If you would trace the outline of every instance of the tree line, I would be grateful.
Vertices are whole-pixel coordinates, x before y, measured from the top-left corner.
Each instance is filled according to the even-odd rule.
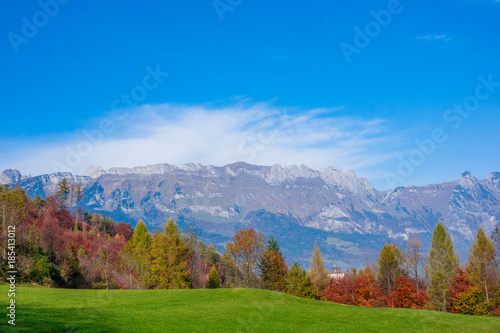
[[[500,229],[496,227],[489,238],[480,226],[470,249],[467,262],[461,267],[458,254],[454,250],[453,241],[442,223],[438,222],[433,232],[431,247],[427,256],[420,251],[421,245],[417,238],[413,237],[407,242],[403,251],[394,244],[385,244],[382,249],[375,264],[367,266],[363,269],[356,270],[355,268],[348,270],[342,278],[332,280],[324,290],[323,297],[328,300],[351,305],[425,309],[463,314],[484,316],[491,315],[500,316]]]
[[[429,255],[422,254],[420,241],[414,236],[407,242],[403,251],[394,244],[384,244],[376,262],[359,269],[351,268],[342,275],[330,278],[318,246],[314,245],[307,272],[296,262],[289,268],[277,240],[258,233],[252,228],[239,230],[220,254],[213,244],[207,245],[198,238],[195,230],[191,228],[183,232],[172,219],[167,220],[162,231],[150,233],[145,223],[139,220],[134,230],[128,223],[117,223],[106,215],[83,212],[78,204],[81,199],[81,187],[69,184],[64,180],[59,185],[58,192],[44,200],[37,196],[31,200],[21,188],[0,187],[0,245],[2,249],[0,276],[5,277],[7,270],[7,226],[16,225],[16,255],[17,281],[52,287],[110,289],[176,289],[199,288],[260,288],[286,293],[300,297],[324,300],[359,306],[428,309],[474,315],[500,315],[500,231],[498,226],[488,238],[481,226],[470,249],[467,263],[460,267],[458,254],[454,251],[453,242],[442,223],[438,222],[433,233]]]

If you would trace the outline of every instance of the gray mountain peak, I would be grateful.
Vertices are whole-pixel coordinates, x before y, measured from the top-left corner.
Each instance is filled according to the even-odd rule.
[[[458,184],[463,187],[473,187],[477,186],[478,182],[478,181],[475,176],[470,173],[469,171],[466,171],[462,173],[458,181]]]
[[[326,184],[335,186],[346,189],[351,192],[363,196],[374,197],[374,191],[371,185],[366,178],[358,178],[356,174],[353,170],[350,170],[346,173],[339,169],[336,169],[330,166],[328,167],[322,172],[321,177],[325,182]]]
[[[0,173],[0,183],[7,184],[16,182],[22,179],[22,177],[21,173],[17,170],[9,169],[7,169]]]

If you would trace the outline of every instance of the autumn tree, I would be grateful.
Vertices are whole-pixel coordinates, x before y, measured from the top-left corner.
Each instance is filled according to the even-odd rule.
[[[188,269],[190,274],[189,279],[191,282],[191,287],[195,289],[205,288],[207,283],[206,278],[206,266],[204,258],[203,260],[204,253],[206,250],[206,245],[202,241],[198,239],[196,231],[192,226],[186,233],[185,241],[188,249]]]
[[[412,278],[415,283],[417,290],[424,287],[425,261],[425,255],[421,251],[421,244],[418,238],[412,236],[409,241],[406,243],[404,256],[405,262],[405,268],[408,274],[408,276]]]
[[[151,239],[151,276],[150,280],[153,287],[159,289],[188,289],[191,285],[189,278],[190,274],[188,268],[188,261],[189,251],[186,243],[180,230],[175,223],[173,219],[169,219],[165,225],[163,233],[156,232]]]
[[[356,301],[356,305],[362,306],[373,307],[381,307],[385,306],[387,302],[387,298],[382,291],[379,284],[376,280],[375,275],[371,267],[367,265],[364,270],[360,269],[361,272],[357,274],[356,289],[355,297]]]
[[[313,250],[312,255],[309,262],[308,276],[310,277],[312,284],[318,292],[318,297],[321,298],[330,281],[328,276],[328,272],[325,267],[323,258],[319,249],[316,242],[315,242]]]
[[[423,290],[417,290],[415,282],[403,275],[401,275],[397,279],[391,295],[392,305],[398,308],[405,308],[422,309],[427,301],[426,292]]]
[[[325,298],[330,301],[350,305],[356,305],[357,301],[356,296],[356,292],[358,288],[358,275],[356,269],[353,268],[346,271],[343,277],[337,278],[332,279],[325,293]]]
[[[497,224],[497,225],[493,230],[491,234],[491,238],[493,242],[495,247],[495,251],[497,263],[499,263],[500,265],[500,224]]]
[[[459,264],[458,254],[454,253],[453,241],[445,229],[442,223],[438,222],[433,232],[428,266],[429,284],[427,292],[431,308],[441,311],[446,311],[449,304],[449,286],[453,276]]]
[[[378,263],[379,268],[378,271],[378,280],[384,293],[387,295],[391,294],[396,282],[397,278],[402,274],[403,270],[404,260],[404,256],[400,249],[394,244],[385,244],[382,249],[379,256]]]
[[[109,291],[110,287],[110,282],[111,278],[110,269],[111,251],[110,244],[108,241],[104,240],[101,244],[98,251],[97,256],[98,262],[102,272],[102,276],[105,282],[105,286]]]
[[[482,227],[479,227],[478,231],[469,251],[467,266],[470,282],[476,287],[484,292],[487,300],[488,302],[493,288],[497,283],[497,275],[495,257],[495,248],[493,243],[486,235]]]
[[[278,244],[276,240],[271,236],[268,240],[268,247],[263,252],[259,264],[260,275],[265,289],[277,291],[286,291],[286,279],[288,272],[288,268],[285,262]]]
[[[255,232],[253,228],[246,229],[248,230],[243,229],[238,231],[233,237],[233,242],[229,242],[226,247],[226,251],[233,261],[241,275],[241,280],[240,282],[242,287],[253,288],[257,287],[258,283],[256,271],[257,265],[261,256],[264,240],[264,236]]]
[[[211,267],[216,264],[219,263],[220,259],[220,255],[217,251],[217,250],[213,244],[210,244],[204,254],[204,257],[205,263],[207,267]]]
[[[366,266],[362,274],[358,273],[354,267],[346,271],[343,277],[333,278],[325,294],[327,300],[343,304],[363,306],[374,307],[380,307],[385,305],[387,298],[381,290],[370,267]]]
[[[122,236],[127,243],[132,238],[134,231],[129,223],[120,222],[115,225],[114,224],[113,232],[118,235]]]
[[[458,295],[454,303],[454,309],[456,313],[470,315],[483,316],[487,316],[489,313],[489,305],[487,301],[484,293],[479,289],[475,287],[471,287],[466,290]]]
[[[7,233],[9,226],[19,226],[25,218],[26,216],[29,199],[24,191],[17,187],[13,189],[6,186],[4,187],[0,186],[0,243],[3,259],[7,261]]]
[[[232,256],[227,252],[223,252],[225,253],[221,256],[219,265],[220,269],[222,288],[231,288],[237,286],[242,286],[241,280],[242,282],[241,274]]]
[[[464,292],[471,287],[471,283],[470,283],[466,269],[459,267],[457,267],[456,271],[452,278],[449,289],[449,295],[450,309],[452,313],[456,313],[455,304],[457,301],[460,294]]]
[[[103,232],[111,236],[115,226],[115,221],[112,219],[102,214],[101,214],[93,213],[88,221],[88,223],[91,225],[97,230],[95,231]]]

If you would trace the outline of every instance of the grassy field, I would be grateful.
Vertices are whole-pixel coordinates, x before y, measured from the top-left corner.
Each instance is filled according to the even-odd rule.
[[[153,290],[139,291],[71,290],[24,287],[20,286],[16,293],[16,329],[6,323],[8,318],[4,313],[0,328],[1,332],[220,332],[406,332],[500,332],[500,318],[472,317],[427,311],[403,309],[363,308],[296,298],[285,294],[260,290],[242,289],[196,290]],[[0,286],[2,297],[2,308],[6,314],[7,296],[7,286]]]

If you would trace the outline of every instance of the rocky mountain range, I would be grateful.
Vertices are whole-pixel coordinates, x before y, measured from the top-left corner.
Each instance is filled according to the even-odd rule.
[[[113,168],[106,170],[99,167],[91,167],[81,176],[68,173],[57,173],[33,177],[21,175],[18,170],[5,170],[0,175],[0,182],[23,188],[32,197],[39,195],[43,198],[54,193],[59,182],[64,178],[84,186],[84,197],[79,205],[89,212],[103,213],[117,220],[135,224],[142,218],[152,231],[159,229],[168,217],[174,217],[183,229],[193,224],[202,240],[217,246],[221,251],[237,229],[253,226],[257,231],[277,237],[289,264],[297,261],[306,266],[315,241],[319,245],[328,266],[338,265],[343,268],[362,265],[374,261],[384,242],[393,242],[401,246],[412,235],[418,236],[426,251],[429,247],[432,231],[438,220],[442,221],[452,236],[462,261],[466,260],[469,247],[480,224],[489,234],[500,219],[500,173],[494,171],[485,179],[479,180],[466,171],[455,181],[435,185],[400,187],[387,191],[376,191],[366,179],[357,177],[354,171],[344,172],[331,166],[320,172],[305,166],[258,166],[240,162],[220,167],[188,164],[181,167],[165,164],[131,168]]]

